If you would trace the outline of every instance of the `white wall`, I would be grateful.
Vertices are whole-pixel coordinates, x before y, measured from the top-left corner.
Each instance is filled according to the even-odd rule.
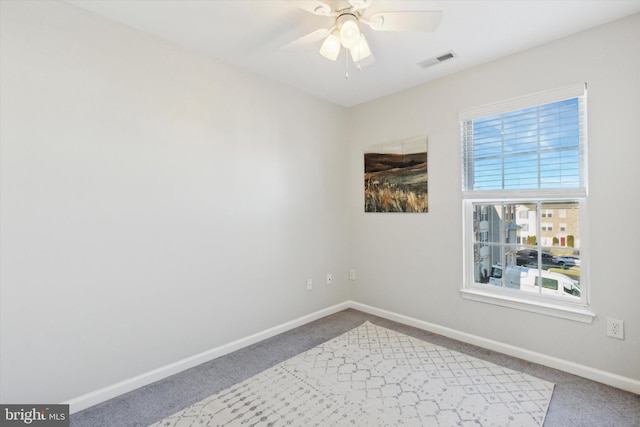
[[[353,108],[351,114],[352,266],[358,271],[358,280],[352,295],[353,300],[435,324],[630,378],[640,381],[640,286],[636,271],[639,237],[637,219],[640,208],[640,182],[638,126],[640,105],[640,14],[603,26],[430,83]],[[592,310],[598,315],[591,325],[465,300],[460,297],[462,252],[460,143],[458,113],[472,107],[584,81],[588,83],[589,189],[588,224],[580,225],[590,233]],[[368,145],[388,142],[415,135],[427,135],[429,139],[429,214],[363,214],[363,148]],[[624,320],[626,339],[622,341],[605,337],[606,317]]]
[[[1,398],[2,403],[59,402],[79,396],[332,305],[347,300],[349,187],[345,185],[349,171],[344,109],[224,66],[58,2],[2,2],[1,7],[1,251]],[[322,285],[326,272],[334,272],[334,285]],[[316,279],[314,292],[305,292],[307,277]]]

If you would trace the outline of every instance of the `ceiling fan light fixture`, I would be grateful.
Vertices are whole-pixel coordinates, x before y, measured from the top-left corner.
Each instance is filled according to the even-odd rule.
[[[335,61],[339,55],[341,42],[338,36],[334,33],[330,34],[325,39],[320,49],[320,54],[331,61]]]
[[[356,46],[360,41],[360,32],[358,27],[357,20],[354,15],[346,14],[339,18],[343,18],[340,23],[340,42],[345,48],[350,49]]]
[[[354,63],[360,62],[371,55],[371,51],[367,42],[363,34],[361,34],[359,43],[354,47],[350,49],[351,56]]]

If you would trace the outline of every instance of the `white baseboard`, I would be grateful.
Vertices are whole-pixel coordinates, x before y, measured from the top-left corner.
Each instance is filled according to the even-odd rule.
[[[235,351],[321,318],[349,308],[350,300],[338,304],[251,335],[187,358],[117,383],[61,403],[70,405],[70,413],[74,413],[103,402],[138,388],[152,383]]]
[[[349,307],[367,313],[451,338],[460,341],[505,354],[555,369],[582,377],[640,395],[640,381],[612,373],[536,352],[463,332],[399,314],[360,303],[349,301]]]
[[[463,332],[360,303],[349,300],[240,339],[123,381],[61,403],[70,405],[70,413],[74,413],[188,369],[313,321],[346,309],[351,308],[454,339],[566,372],[638,394],[640,394],[640,381],[557,358]]]

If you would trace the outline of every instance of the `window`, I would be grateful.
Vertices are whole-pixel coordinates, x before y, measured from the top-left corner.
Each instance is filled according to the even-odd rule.
[[[464,276],[463,297],[591,323],[593,315],[588,309],[586,270],[580,261],[584,256],[585,235],[579,224],[585,223],[587,197],[586,166],[586,84],[579,84],[477,108],[461,114],[464,225]],[[562,227],[556,222],[558,217],[563,219]]]

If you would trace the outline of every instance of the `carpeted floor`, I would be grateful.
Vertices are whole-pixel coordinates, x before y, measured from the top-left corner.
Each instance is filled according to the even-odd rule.
[[[544,426],[640,426],[640,396],[572,375],[454,340],[354,310],[349,309],[316,321],[162,380],[72,415],[71,426],[82,427],[102,427],[149,426],[207,397],[242,381],[319,344],[332,339],[360,325],[366,321],[511,369],[520,371],[553,383],[555,387]]]
[[[297,355],[242,382],[209,397],[157,423],[152,427],[227,426],[243,425],[323,427],[364,425],[368,427],[409,426],[486,426],[541,427],[554,389],[552,383],[379,326],[367,321],[358,327]]]

